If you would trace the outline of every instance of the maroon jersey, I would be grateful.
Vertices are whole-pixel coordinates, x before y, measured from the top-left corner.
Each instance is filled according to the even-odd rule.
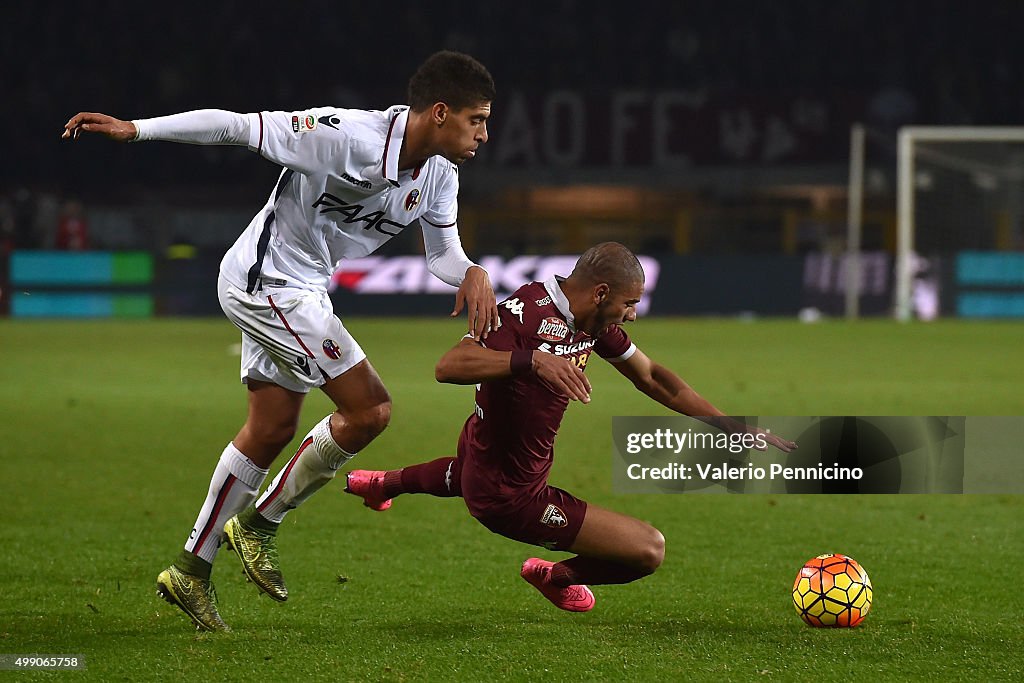
[[[568,404],[568,398],[554,393],[533,372],[478,384],[475,413],[465,423],[459,443],[464,476],[468,473],[480,484],[472,487],[475,491],[463,491],[471,510],[534,495],[544,488],[552,462],[555,437]],[[488,335],[484,346],[494,350],[507,351],[529,349],[565,357],[584,371],[593,352],[607,359],[618,359],[634,348],[627,334],[616,324],[596,339],[574,328],[568,302],[554,278],[545,283],[535,282],[525,285],[499,305],[502,327]]]

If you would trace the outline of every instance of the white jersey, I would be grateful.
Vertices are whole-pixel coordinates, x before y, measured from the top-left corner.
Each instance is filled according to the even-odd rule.
[[[431,156],[417,168],[399,173],[398,162],[408,118],[408,106],[398,105],[381,112],[324,107],[298,112],[266,112],[249,114],[249,148],[285,168],[267,202],[221,260],[221,276],[251,294],[265,282],[325,292],[338,260],[366,256],[419,219],[439,228],[457,224],[459,182],[456,166],[441,156]]]

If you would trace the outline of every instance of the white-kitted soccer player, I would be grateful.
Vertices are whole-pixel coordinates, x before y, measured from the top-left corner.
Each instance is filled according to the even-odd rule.
[[[177,560],[157,577],[158,592],[180,608],[203,630],[230,630],[218,613],[210,572],[222,537],[237,553],[249,578],[267,595],[282,602],[288,595],[277,558],[276,531],[285,515],[334,478],[336,471],[381,433],[390,420],[390,396],[365,354],[334,312],[326,289],[338,260],[367,256],[404,229],[420,225],[430,272],[458,289],[453,316],[467,308],[470,333],[481,339],[497,324],[498,314],[489,275],[465,256],[457,229],[459,166],[487,141],[487,123],[495,90],[489,71],[469,55],[442,50],[429,57],[408,81],[408,104],[377,111],[322,107],[292,112],[239,113],[204,109],[157,118],[126,121],[96,113],[78,113],[67,122],[62,138],[76,140],[82,132],[99,133],[118,141],[169,141],[194,144],[241,145],[284,167],[269,199],[225,255],[220,266],[218,293],[223,312],[242,332],[241,379],[247,385],[248,415],[245,424],[224,450],[215,469],[205,502]],[[314,426],[262,496],[255,500],[273,461],[295,435],[303,399],[312,388],[321,388],[338,409]]]

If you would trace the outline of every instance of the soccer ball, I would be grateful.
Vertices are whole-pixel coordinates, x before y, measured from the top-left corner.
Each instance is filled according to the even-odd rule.
[[[861,623],[870,610],[873,598],[872,585],[866,572],[856,560],[841,554],[822,554],[808,561],[801,569],[794,582],[792,593],[794,606],[797,612],[808,625],[815,627],[854,627]]]

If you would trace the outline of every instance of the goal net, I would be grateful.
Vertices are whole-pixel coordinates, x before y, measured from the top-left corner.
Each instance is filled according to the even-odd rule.
[[[930,277],[937,288],[937,271],[946,270],[945,281],[956,284],[958,258],[976,252],[1009,251],[1023,247],[1021,219],[1024,208],[1024,127],[916,126],[900,128],[898,139],[896,274],[894,302],[894,316],[900,320],[912,320],[922,303],[914,297],[926,296]]]

